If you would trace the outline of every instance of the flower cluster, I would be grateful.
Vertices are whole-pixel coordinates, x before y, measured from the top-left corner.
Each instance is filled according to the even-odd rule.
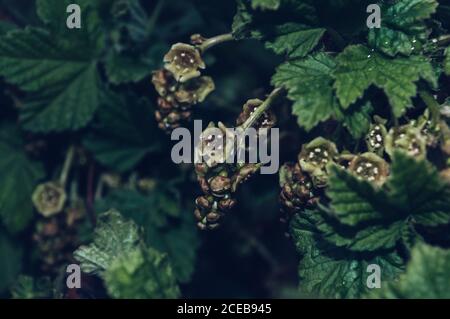
[[[198,182],[204,195],[197,197],[196,202],[195,216],[198,222],[198,228],[212,230],[219,226],[224,216],[231,211],[236,204],[235,194],[239,186],[260,170],[261,163],[227,163],[226,160],[230,153],[230,145],[235,145],[236,137],[234,134],[230,134],[222,123],[219,123],[217,128],[212,122],[204,131],[201,135],[199,144],[197,148],[204,161],[195,166]],[[243,109],[235,123],[239,126],[243,125],[252,115],[256,108],[264,102],[257,100],[250,100],[244,105]],[[261,116],[253,125],[254,129],[267,128],[271,128],[275,123],[275,118],[272,112],[266,110]],[[211,134],[213,130],[220,130],[220,134]]]
[[[195,46],[179,43],[172,46],[169,52],[165,55],[164,60],[165,64],[164,68],[153,72],[152,82],[156,90],[160,96],[157,101],[158,109],[154,114],[160,128],[169,133],[183,122],[189,120],[192,114],[192,106],[199,103],[203,102],[206,98],[215,88],[212,78],[207,76],[200,76],[200,69],[204,69],[205,65],[198,50]]]
[[[321,137],[316,138],[310,142],[303,145],[297,163],[288,163],[283,166],[280,172],[280,202],[288,219],[295,213],[308,208],[318,201],[327,185],[330,165],[338,165],[347,170],[357,177],[370,182],[377,186],[383,185],[390,173],[388,161],[392,158],[395,152],[403,152],[413,157],[420,159],[426,158],[428,148],[435,148],[440,145],[442,151],[446,154],[446,146],[449,140],[450,131],[444,120],[436,123],[430,120],[429,112],[427,110],[422,116],[403,125],[387,130],[386,125],[387,121],[379,117],[375,117],[365,137],[366,147],[366,152],[355,154],[345,151],[339,152],[337,146],[333,142]],[[448,170],[444,170],[441,175],[449,179]]]

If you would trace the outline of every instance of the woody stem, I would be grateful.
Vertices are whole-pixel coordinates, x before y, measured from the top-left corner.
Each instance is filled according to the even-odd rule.
[[[73,161],[75,150],[74,145],[70,146],[68,151],[67,152],[64,164],[62,170],[59,180],[59,183],[64,187],[66,184],[68,175]]]
[[[231,33],[227,33],[229,34],[224,34],[213,37],[205,40],[202,44],[197,47],[200,51],[201,52],[203,52],[218,44],[225,42],[234,40],[234,38]]]
[[[272,91],[268,97],[261,105],[256,108],[248,119],[243,123],[241,127],[244,131],[246,130],[254,124],[273,104],[280,96],[284,93],[282,88],[277,88]]]

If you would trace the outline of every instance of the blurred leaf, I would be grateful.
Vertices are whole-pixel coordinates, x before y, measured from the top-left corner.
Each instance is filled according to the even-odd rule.
[[[354,104],[346,110],[338,109],[336,112],[336,119],[340,120],[354,138],[359,138],[368,132],[370,127],[371,121],[371,115],[374,109],[370,102],[365,102],[362,106],[358,104]]]
[[[138,0],[116,0],[111,7],[111,29],[108,31],[112,47],[109,51],[105,60],[105,67],[109,80],[114,84],[119,84],[127,82],[137,82],[150,75],[151,71],[157,68],[161,62],[161,58],[165,52],[166,46],[159,42],[152,34],[156,31],[152,26],[156,21],[151,20]],[[160,7],[157,6],[155,14],[159,15]]]
[[[51,298],[53,294],[52,289],[52,284],[49,278],[38,278],[36,279],[30,276],[20,275],[11,290],[12,298],[17,299],[46,299]]]
[[[252,8],[255,9],[259,9],[266,10],[264,9],[273,10],[277,10],[280,5],[280,0],[252,0]]]
[[[31,161],[27,156],[24,150],[24,145],[17,128],[7,125],[0,125],[0,154],[3,154],[0,158],[0,180],[2,181],[0,185],[0,221],[12,232],[22,231],[29,223],[33,214],[33,205],[31,200],[31,196],[38,181],[44,177],[44,172],[41,163]]]
[[[411,259],[407,266],[405,273],[401,275],[397,282],[389,282],[367,296],[374,298],[416,299],[450,299],[450,250],[431,246],[426,244],[418,244],[412,250],[411,255]]]
[[[0,36],[1,36],[12,30],[16,28],[16,26],[14,24],[7,21],[2,21],[4,20],[0,21]]]
[[[195,268],[196,252],[199,245],[199,240],[194,220],[192,215],[182,210],[179,203],[179,196],[174,190],[168,189],[162,184],[158,184],[155,190],[146,195],[130,190],[122,190],[114,191],[101,201],[96,202],[96,211],[102,211],[113,208],[120,210],[124,216],[133,220],[144,229],[144,238],[146,243],[162,252],[167,253],[171,261],[175,274],[180,282],[185,282],[189,280]]]
[[[161,133],[157,129],[154,118],[153,111],[145,99],[138,100],[135,96],[129,95],[118,95],[109,91],[104,105],[102,105],[98,120],[93,126],[92,132],[86,136],[83,142],[86,147],[90,150],[98,161],[108,167],[120,172],[124,172],[130,170],[144,158],[148,153],[156,151],[160,148]]]
[[[146,195],[140,193],[134,190],[129,189],[120,189],[112,192],[105,198],[96,202],[96,211],[101,212],[113,208],[119,210],[126,218],[130,218],[140,225],[152,225],[152,227],[164,227],[169,225],[169,218],[178,218],[181,214],[180,213],[179,193],[175,190],[167,187],[161,184],[158,188]]]
[[[87,246],[80,246],[74,253],[74,258],[80,263],[82,271],[89,274],[95,274],[102,275],[105,270],[109,268],[115,259],[126,254],[130,251],[138,247],[139,243],[139,231],[137,225],[132,221],[125,220],[118,211],[112,210],[99,216],[97,226],[95,230],[93,243]]]
[[[177,283],[167,256],[151,248],[146,249],[136,249],[129,251],[115,259],[105,273],[104,278],[108,293],[114,298],[141,299],[146,299],[153,298],[157,299],[168,298],[174,299],[179,297],[180,293]]]
[[[420,49],[420,46],[426,42],[431,31],[427,27],[424,20],[428,19],[436,10],[438,3],[436,0],[399,0],[396,3],[384,6],[381,15],[382,22],[380,28],[374,28],[370,29],[368,39],[369,45],[391,56],[394,56],[399,53],[408,56]]]
[[[22,247],[19,246],[17,242],[13,240],[13,238],[9,237],[6,232],[2,229],[0,229],[0,290],[0,294],[6,291],[9,287],[15,280],[17,276],[20,272],[22,268]]]
[[[448,75],[450,75],[450,47],[448,47],[445,51],[444,68],[445,73]]]
[[[142,242],[138,226],[132,220],[126,220],[117,210],[111,210],[98,216],[98,223],[95,230],[93,243],[87,246],[82,246],[74,252],[74,257],[80,264],[83,271],[90,274],[97,274],[104,280],[107,290],[111,297],[118,298],[176,298],[179,294],[177,283],[167,256],[150,247],[146,247]]]
[[[158,57],[162,56],[164,50],[159,49],[157,46],[155,50],[146,51],[143,57],[123,54],[119,54],[115,52],[110,52],[105,61],[105,66],[106,72],[111,83],[118,84],[129,82],[138,82],[150,75],[151,71],[157,68],[159,64],[154,57],[158,56]]]

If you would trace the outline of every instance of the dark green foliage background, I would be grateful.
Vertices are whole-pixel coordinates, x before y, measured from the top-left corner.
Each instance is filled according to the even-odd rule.
[[[96,180],[104,170],[119,172],[125,180],[133,174],[154,179],[158,184],[154,196],[158,196],[157,204],[134,191],[118,191],[95,203],[98,212],[115,205],[127,217],[147,215],[141,222],[153,230],[146,236],[155,247],[164,251],[174,251],[178,262],[174,267],[181,270],[183,283],[180,288],[184,297],[271,297],[280,296],[297,285],[297,270],[298,258],[292,242],[284,236],[285,227],[278,222],[279,218],[277,176],[259,176],[243,187],[239,195],[239,205],[220,230],[210,233],[198,233],[192,217],[194,197],[200,194],[192,167],[173,165],[170,159],[171,139],[157,129],[153,111],[157,96],[150,82],[150,72],[162,66],[162,56],[174,42],[189,42],[189,36],[194,33],[210,36],[228,32],[236,9],[235,1],[183,0],[164,0],[151,33],[127,47],[121,58],[136,58],[142,63],[134,74],[108,76],[108,72],[116,67],[128,70],[130,66],[123,66],[121,60],[109,61],[118,51],[109,38],[99,46],[98,53],[94,54],[98,72],[98,86],[105,92],[93,118],[86,117],[89,125],[68,123],[59,128],[61,121],[44,119],[40,122],[29,121],[27,115],[19,115],[13,95],[22,103],[35,102],[46,96],[34,98],[34,87],[29,93],[3,81],[0,84],[0,118],[2,124],[7,123],[21,129],[20,134],[27,142],[42,138],[46,143],[45,152],[32,160],[44,164],[39,181],[49,180],[60,170],[69,142],[85,146],[89,153],[89,165],[80,167],[72,177],[79,180],[81,197],[86,200],[88,166],[94,165]],[[208,67],[207,74],[214,78],[217,89],[204,103],[196,107],[194,118],[203,120],[205,125],[210,119],[232,124],[242,105],[248,98],[261,97],[270,90],[270,77],[281,59],[255,40],[239,43],[225,44],[211,50],[205,57]],[[8,296],[8,286],[12,284],[19,272],[38,278],[41,274],[31,239],[34,223],[38,216],[32,208],[28,191],[22,200],[28,203],[17,231],[2,227],[0,241],[0,290],[2,296]],[[45,26],[36,14],[36,1],[1,0],[0,5],[0,32],[16,27]],[[287,105],[277,111],[282,126],[291,131],[281,139],[281,162],[293,157],[301,144],[297,139],[295,119],[290,116],[290,109]],[[112,1],[101,1],[102,36],[108,37],[120,27],[121,23],[111,13]],[[70,107],[89,107],[89,101],[83,98],[85,88],[76,88],[77,98],[66,97]],[[148,23],[158,3],[153,1],[141,1],[144,12],[144,23]],[[69,48],[70,55],[86,55],[89,48],[74,39]],[[168,214],[163,209],[174,205],[177,209],[175,217],[163,216],[162,226],[157,214]],[[78,31],[59,28],[60,36],[70,41]],[[94,285],[95,289],[88,292],[91,297],[104,297],[103,287]],[[175,196],[165,191],[174,184],[179,194]],[[176,230],[181,219],[188,221],[182,230]],[[62,70],[51,75],[54,79],[65,76]],[[83,16],[83,28],[87,28],[90,17]],[[40,90],[48,90],[44,82],[36,87]],[[66,13],[64,7],[60,15],[65,24]],[[17,180],[17,188],[30,181]],[[23,129],[27,128],[37,133],[32,136]],[[26,80],[18,79],[12,82],[21,85]],[[3,149],[0,157],[7,155]],[[167,233],[174,227],[174,234]]]
[[[82,8],[82,29],[66,29],[66,8],[71,0],[0,0],[0,296],[20,298],[46,297],[91,298],[225,297],[230,298],[299,297],[348,298],[375,297],[385,298],[448,297],[450,284],[449,222],[450,218],[449,149],[450,145],[449,114],[450,37],[448,1],[424,0],[380,0],[384,24],[379,30],[366,28],[368,1],[350,0],[82,0],[76,1]],[[194,199],[201,194],[192,165],[175,165],[170,158],[173,141],[159,129],[154,116],[158,97],[151,82],[152,71],[162,68],[163,55],[177,42],[187,43],[193,33],[209,37],[231,32],[235,40],[209,49],[202,57],[208,67],[201,73],[213,77],[216,88],[206,101],[194,107],[193,119],[201,119],[205,128],[210,120],[231,126],[249,98],[265,98],[274,88],[286,96],[276,101],[274,109],[280,130],[280,164],[295,161],[302,146],[321,135],[323,146],[336,144],[340,156],[368,152],[365,137],[376,120],[383,118],[390,133],[380,154],[389,164],[389,177],[380,185],[355,177],[351,164],[329,165],[325,172],[303,170],[313,176],[320,172],[328,186],[323,190],[313,179],[314,189],[306,195],[311,203],[320,197],[320,203],[308,208],[301,202],[288,226],[280,223],[278,175],[256,175],[236,193],[238,205],[217,231],[199,232],[193,216]],[[31,195],[38,184],[57,180],[72,145],[77,150],[66,187],[69,197],[66,209],[77,199],[86,205],[86,219],[78,227],[77,242],[69,250],[85,270],[82,290],[70,291],[64,287],[65,263],[44,271],[41,266],[44,256],[40,240],[33,240],[44,220],[33,206]],[[384,288],[371,293],[366,284],[366,267],[374,262],[382,267]],[[390,151],[389,139],[399,149],[397,130],[407,127],[419,141],[408,141],[407,152]],[[112,175],[120,177],[118,186],[97,187]],[[417,142],[423,148],[412,159],[410,146]],[[301,183],[290,176],[286,183]]]

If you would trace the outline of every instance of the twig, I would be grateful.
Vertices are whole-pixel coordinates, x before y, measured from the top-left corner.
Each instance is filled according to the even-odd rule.
[[[231,33],[227,33],[229,34],[224,34],[220,35],[207,39],[201,44],[198,46],[196,47],[201,51],[199,52],[204,52],[209,49],[216,45],[224,42],[231,41],[235,40]]]
[[[164,5],[164,0],[159,0],[155,6],[151,16],[150,17],[147,25],[146,30],[147,35],[150,35],[153,31],[155,27],[157,21],[161,13],[162,9]]]
[[[87,194],[86,205],[88,215],[91,221],[92,225],[96,226],[96,218],[94,210],[94,185],[95,167],[95,163],[91,162],[88,169],[87,186]]]
[[[68,175],[73,161],[75,150],[73,145],[71,146],[70,146],[65,159],[59,180],[60,185],[65,186],[67,181]]]

